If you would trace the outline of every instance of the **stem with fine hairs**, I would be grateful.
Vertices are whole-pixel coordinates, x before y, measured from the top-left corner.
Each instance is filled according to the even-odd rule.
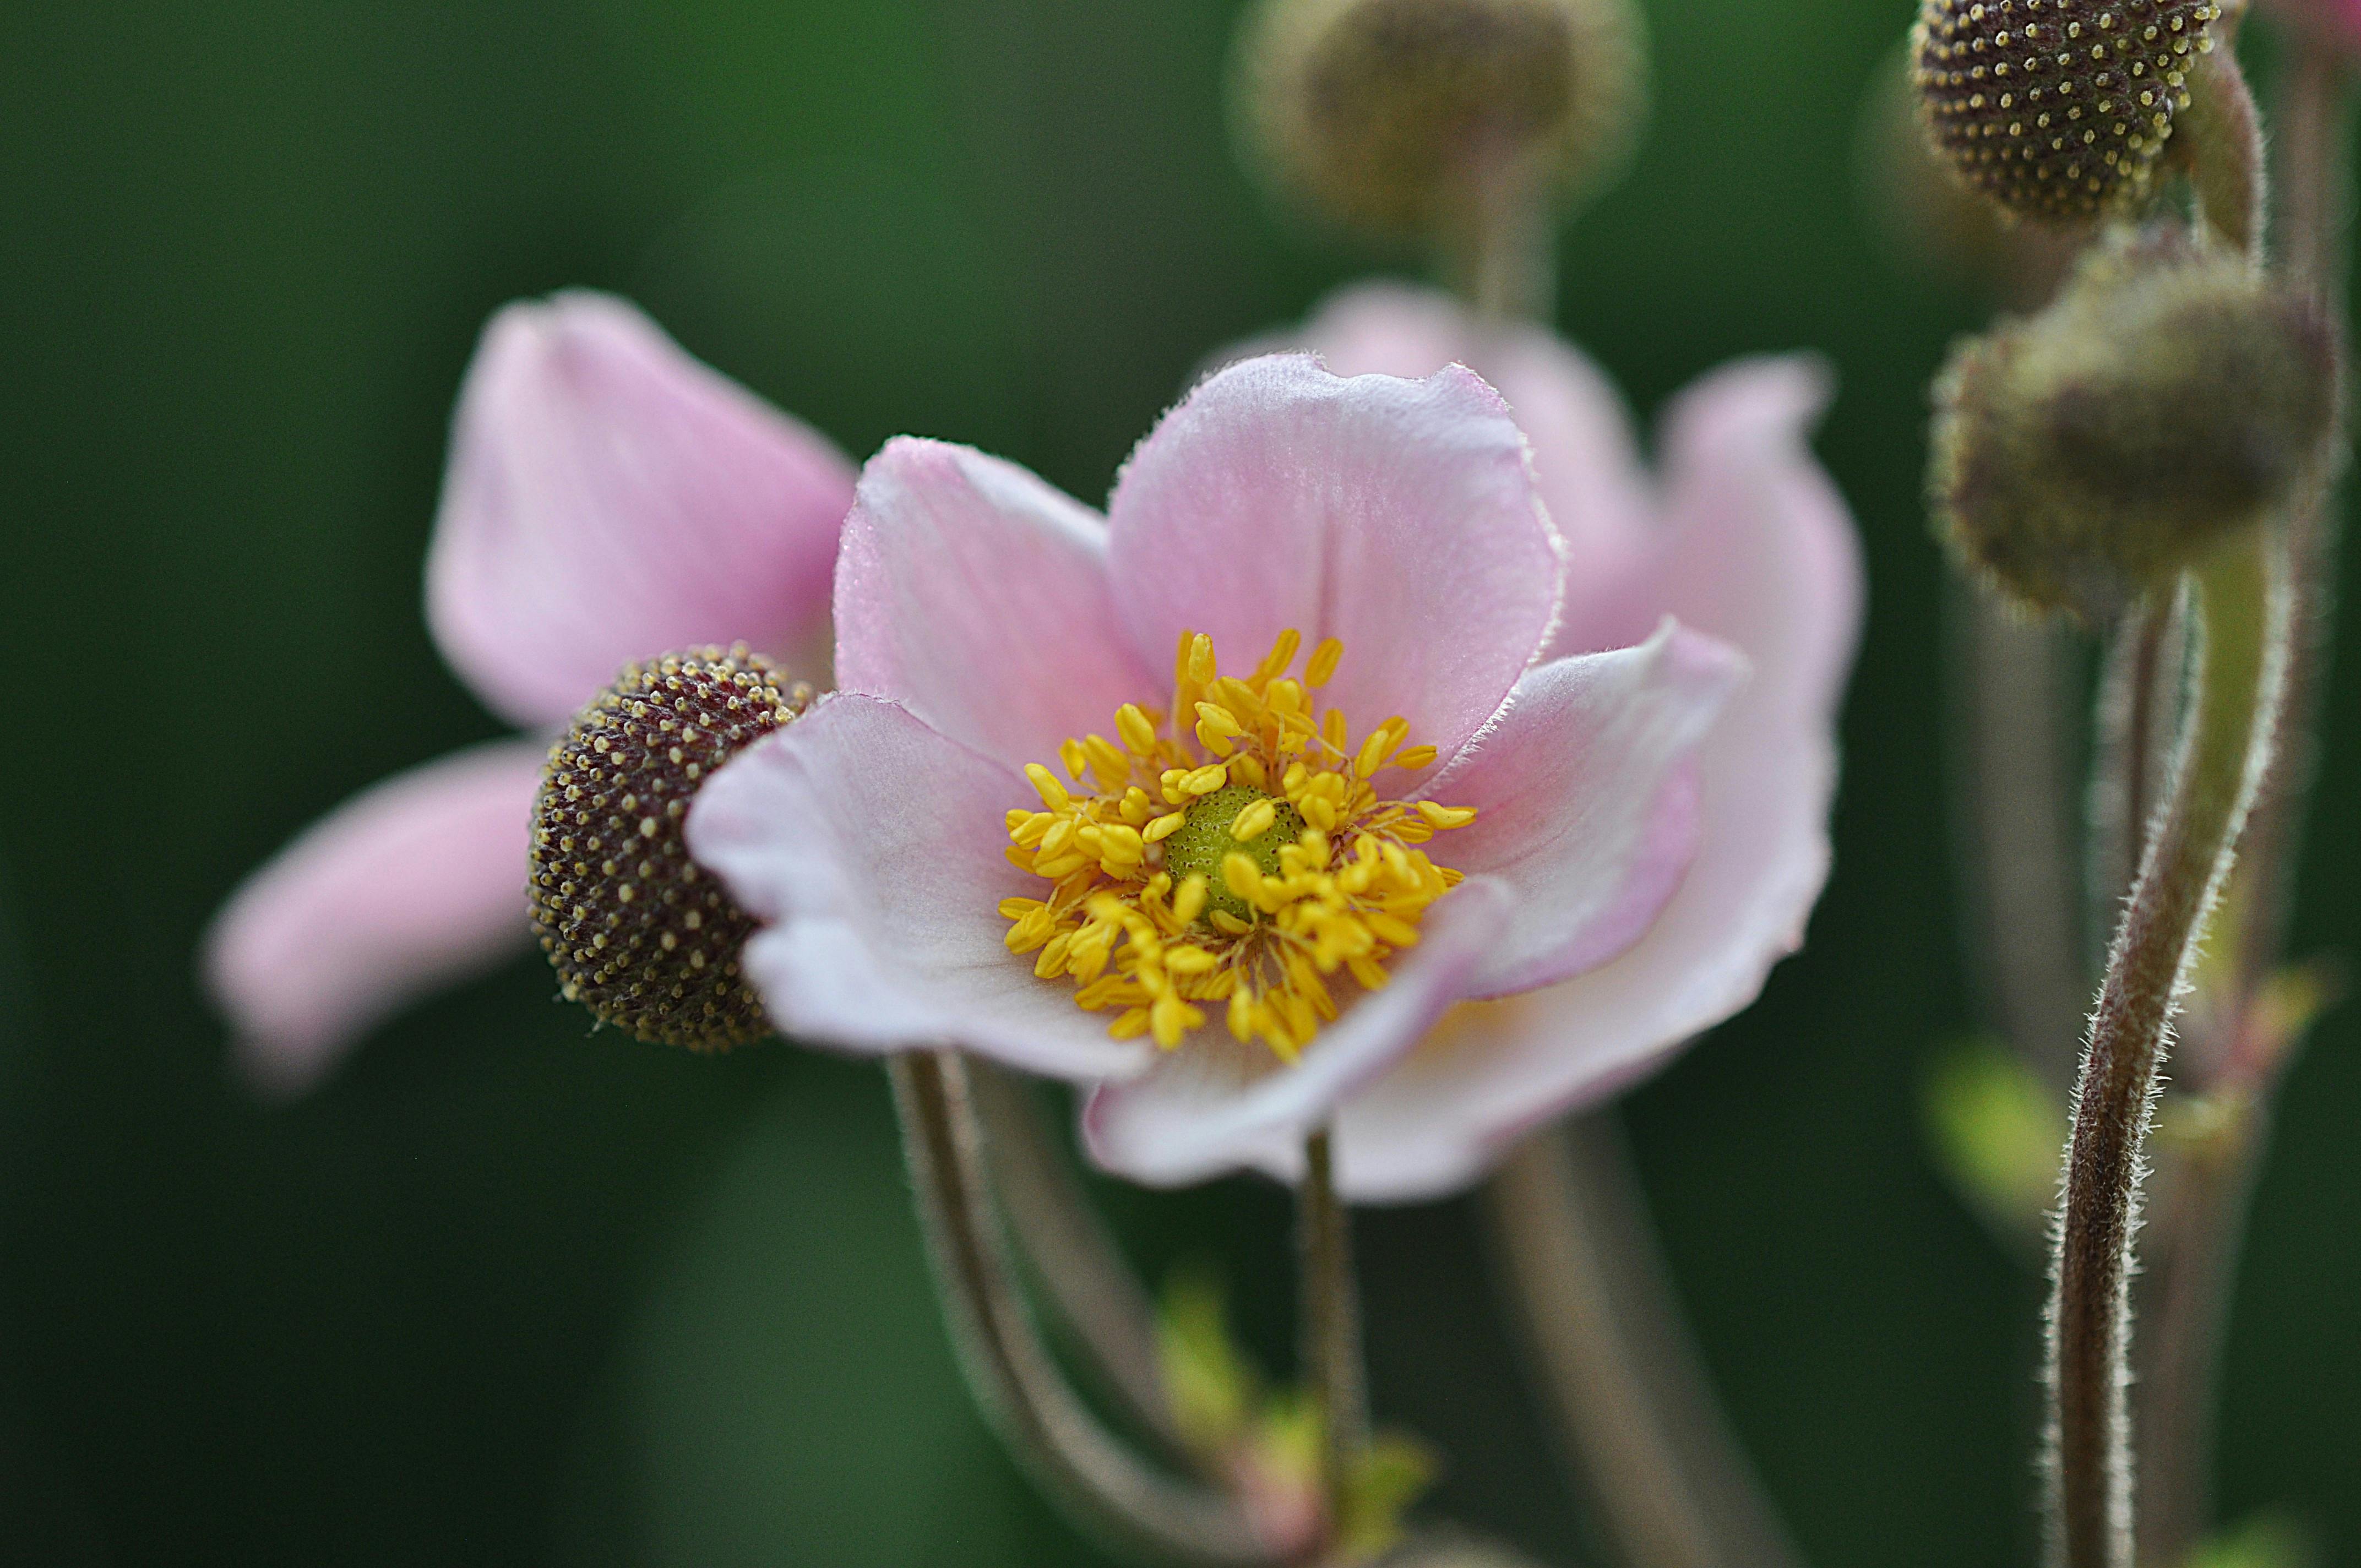
[[[947,1318],[972,1391],[1016,1457],[1049,1496],[1092,1533],[1170,1563],[1195,1568],[1259,1568],[1290,1561],[1293,1543],[1266,1542],[1233,1498],[1148,1469],[1101,1426],[1060,1376],[1025,1307],[992,1198],[983,1135],[965,1062],[955,1051],[907,1053],[888,1060],[917,1207]]]
[[[2171,1024],[2205,918],[2225,875],[2275,729],[2289,633],[2283,532],[2276,522],[2248,531],[2218,547],[2197,571],[2191,635],[2199,641],[2198,674],[2175,763],[2169,802],[2147,845],[2114,945],[2089,1033],[2066,1164],[2064,1212],[2058,1230],[2049,1325],[2050,1501],[2054,1556],[2068,1568],[2132,1568],[2134,1481],[2127,1405],[2131,1247],[2144,1169],[2143,1146]]]
[[[1684,1333],[1612,1113],[1600,1111],[1535,1134],[1505,1162],[1485,1192],[1506,1287],[1519,1312],[1548,1416],[1582,1475],[1620,1561],[1634,1568],[1798,1568],[1801,1559],[1761,1493],[1751,1467],[1719,1415]]]
[[[1354,1476],[1369,1440],[1357,1287],[1354,1268],[1349,1214],[1335,1190],[1331,1135],[1324,1128],[1307,1138],[1305,1171],[1299,1191],[1299,1307],[1304,1379],[1320,1412],[1322,1488],[1332,1534],[1345,1525]]]

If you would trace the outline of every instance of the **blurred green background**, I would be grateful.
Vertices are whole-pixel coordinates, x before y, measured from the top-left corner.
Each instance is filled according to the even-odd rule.
[[[1293,318],[1366,258],[1275,220],[1235,166],[1218,99],[1234,5],[1203,0],[212,1],[9,7],[0,28],[0,613],[16,707],[0,838],[0,1559],[44,1563],[1082,1564],[1100,1561],[1033,1500],[966,1405],[925,1285],[877,1070],[778,1046],[708,1062],[588,1032],[533,960],[403,1014],[319,1094],[274,1109],[243,1090],[191,978],[192,941],[240,874],[358,785],[500,729],[439,664],[421,626],[418,583],[452,395],[480,322],[508,299],[585,282],[637,298],[692,349],[861,453],[906,429],[1005,452],[1089,499],[1212,347]],[[1642,411],[1733,353],[1817,345],[1843,377],[1820,448],[1858,512],[1875,591],[1848,715],[1838,871],[1810,939],[1757,1006],[1631,1098],[1627,1115],[1672,1262],[1737,1425],[1817,1563],[1983,1565],[2031,1561],[2037,1288],[1930,1172],[1916,1102],[1928,1051],[1971,1021],[1944,823],[1938,652],[1943,570],[1917,506],[1925,381],[1977,308],[1894,267],[1861,219],[1852,170],[1862,87],[1908,20],[1907,0],[1656,0],[1656,120],[1636,170],[1568,238],[1560,314]],[[2292,1080],[2239,1284],[2222,1459],[2226,1510],[2286,1507],[2342,1562],[2361,1561],[2360,1064],[2351,1008],[2331,1017]],[[1377,1404],[1451,1455],[1438,1506],[1565,1563],[1583,1554],[1586,1527],[1521,1396],[1464,1204],[1365,1218]],[[1246,1180],[1172,1197],[1103,1190],[1145,1266],[1219,1258],[1266,1361],[1288,1360],[1284,1198]],[[2350,668],[2340,673],[2297,949],[2350,944],[2361,861]]]

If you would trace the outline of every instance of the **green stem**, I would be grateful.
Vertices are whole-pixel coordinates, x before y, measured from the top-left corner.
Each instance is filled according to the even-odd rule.
[[[1357,1290],[1352,1256],[1349,1213],[1335,1192],[1330,1135],[1324,1128],[1306,1140],[1306,1168],[1299,1194],[1300,1301],[1301,1348],[1305,1375],[1320,1416],[1322,1479],[1332,1533],[1343,1527],[1348,1514],[1352,1484],[1369,1441]]]
[[[2119,928],[2089,1033],[2067,1157],[2065,1208],[2058,1236],[2050,1321],[2051,1505],[2055,1555],[2069,1568],[2131,1568],[2134,1481],[2127,1405],[2131,1243],[2137,1218],[2144,1142],[2173,1015],[2209,910],[2232,861],[2237,833],[2269,752],[2282,683],[2289,625],[2282,532],[2273,524],[2224,543],[2196,572],[2200,669],[2165,813],[2147,849]]]
[[[1046,1493],[1090,1532],[1159,1560],[1195,1568],[1262,1568],[1290,1560],[1291,1543],[1268,1543],[1231,1498],[1152,1471],[1106,1432],[1064,1381],[1027,1311],[992,1202],[983,1142],[965,1064],[956,1052],[896,1055],[888,1063],[917,1202],[947,1318],[972,1389],[1011,1451]]]

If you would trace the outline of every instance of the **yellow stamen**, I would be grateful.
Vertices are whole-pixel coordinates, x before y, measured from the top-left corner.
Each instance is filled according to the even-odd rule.
[[[1290,1062],[1340,1011],[1337,976],[1367,992],[1387,984],[1389,959],[1418,942],[1424,910],[1464,879],[1416,846],[1476,818],[1474,808],[1381,797],[1369,779],[1388,768],[1424,770],[1437,759],[1433,746],[1408,746],[1408,721],[1389,717],[1351,748],[1346,716],[1312,696],[1334,677],[1344,650],[1333,637],[1317,644],[1300,679],[1289,674],[1304,641],[1290,629],[1245,678],[1221,675],[1211,638],[1183,630],[1176,645],[1170,707],[1126,703],[1115,715],[1115,740],[1090,734],[1063,742],[1058,755],[1075,788],[1037,762],[1024,770],[1041,807],[1012,806],[1005,816],[1010,863],[1049,883],[1044,897],[1002,899],[1007,948],[1044,979],[1071,979],[1082,1010],[1108,1014],[1115,1038],[1153,1037],[1163,1049],[1178,1049],[1218,1005],[1229,1034]]]

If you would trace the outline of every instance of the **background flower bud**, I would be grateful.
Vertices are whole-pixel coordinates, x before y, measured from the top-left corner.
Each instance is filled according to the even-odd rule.
[[[1569,195],[1598,184],[1621,166],[1644,108],[1643,53],[1639,18],[1628,0],[1267,0],[1242,28],[1236,102],[1248,149],[1279,186],[1331,218],[1375,232],[1425,237],[1459,220],[1485,188],[1504,180]]]
[[[739,955],[755,923],[690,857],[681,832],[689,805],[700,784],[738,751],[798,716],[813,699],[809,685],[785,683],[774,666],[741,643],[727,651],[710,647],[631,666],[582,712],[552,751],[535,808],[531,892],[534,929],[561,980],[564,995],[640,1040],[720,1050],[771,1032],[761,1003],[740,977]]]
[[[2014,213],[2050,220],[2076,220],[2119,209],[2144,191],[2178,113],[2187,104],[2186,73],[2194,57],[2214,47],[2209,26],[2221,16],[2214,0],[1923,0],[1912,37],[1917,95],[1929,136],[1946,163],[1961,178]]]
[[[1959,345],[1938,386],[1931,484],[1936,521],[1961,559],[2027,605],[2102,620],[2191,560],[2214,540],[2293,502],[2326,475],[2338,378],[2333,334],[2317,304],[2283,288],[2236,251],[2199,242],[2176,227],[2125,236],[2090,255],[2049,308]]]

